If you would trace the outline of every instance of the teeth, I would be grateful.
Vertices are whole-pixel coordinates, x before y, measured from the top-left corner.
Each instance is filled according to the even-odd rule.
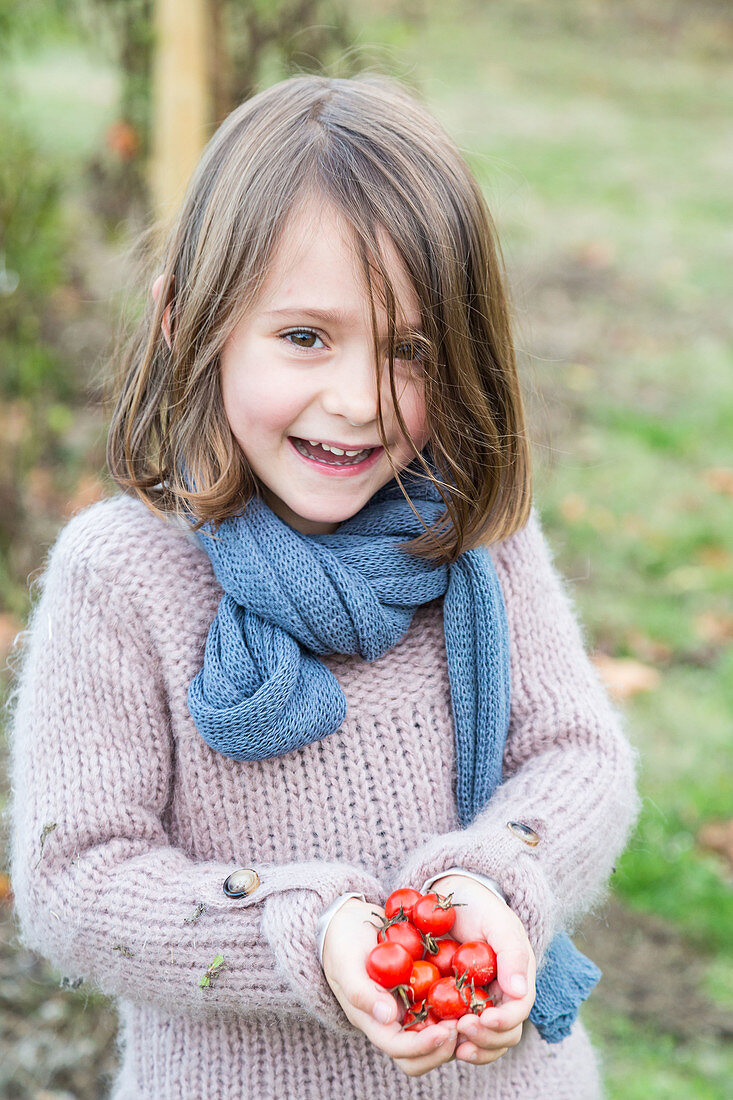
[[[317,441],[307,440],[313,446],[321,446],[327,451],[332,453],[336,456],[343,456],[349,458],[360,456],[366,457],[372,449],[368,448],[357,450],[344,450],[339,448],[331,447]],[[304,442],[294,439],[296,448],[307,457],[313,457],[308,455],[304,448]],[[334,465],[334,463],[330,463],[324,459],[315,459],[325,464]],[[336,465],[344,465],[347,463],[336,463]]]
[[[312,446],[316,446],[320,445],[323,449],[337,455],[346,455],[352,457],[363,452],[360,450],[345,450],[325,444],[315,440],[307,440]]]

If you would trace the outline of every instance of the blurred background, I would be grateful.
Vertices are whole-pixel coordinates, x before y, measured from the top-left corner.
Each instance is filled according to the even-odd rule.
[[[733,821],[731,727],[733,708],[733,318],[730,310],[733,233],[733,9],[724,0],[321,0],[0,0],[0,692],[10,692],[18,642],[49,547],[68,517],[115,490],[106,473],[103,389],[117,331],[139,311],[145,287],[130,287],[132,243],[151,220],[169,215],[192,162],[215,125],[245,96],[296,70],[345,75],[367,68],[393,74],[417,89],[459,144],[486,192],[505,249],[535,460],[535,496],[558,567],[568,580],[594,661],[625,714],[629,736],[641,753],[643,809],[638,828],[617,868],[609,903],[586,920],[575,942],[601,966],[605,976],[582,1014],[604,1059],[610,1100],[723,1100],[733,1079]],[[116,1062],[114,1006],[18,947],[7,868],[7,819],[3,817],[0,855],[0,1097],[89,1100],[103,1095]],[[7,755],[5,730],[0,728],[0,774]],[[8,779],[0,778],[2,808],[8,805]]]

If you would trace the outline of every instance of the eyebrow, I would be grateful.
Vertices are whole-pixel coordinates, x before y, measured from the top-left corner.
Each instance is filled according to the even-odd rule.
[[[326,324],[339,325],[345,327],[357,323],[357,319],[353,316],[337,309],[324,310],[307,306],[303,307],[294,306],[265,312],[262,316],[269,317],[287,317],[295,315],[312,318]],[[406,327],[419,331],[422,327],[422,319]]]

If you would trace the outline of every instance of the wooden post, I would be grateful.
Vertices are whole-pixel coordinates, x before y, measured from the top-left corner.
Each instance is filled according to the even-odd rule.
[[[210,135],[211,105],[209,60],[209,36],[210,24],[207,0],[156,0],[155,11],[156,43],[153,70],[153,112],[150,175],[151,192],[156,215],[164,217],[171,215],[181,200],[187,183]]]

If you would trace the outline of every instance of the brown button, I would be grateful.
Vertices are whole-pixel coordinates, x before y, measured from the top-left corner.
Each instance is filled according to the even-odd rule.
[[[506,824],[510,831],[527,845],[534,847],[538,845],[540,840],[539,836],[535,831],[525,824],[518,822],[511,821]]]
[[[238,869],[227,877],[223,884],[223,890],[228,897],[237,898],[247,896],[253,892],[260,884],[260,880],[256,871],[249,868]]]

